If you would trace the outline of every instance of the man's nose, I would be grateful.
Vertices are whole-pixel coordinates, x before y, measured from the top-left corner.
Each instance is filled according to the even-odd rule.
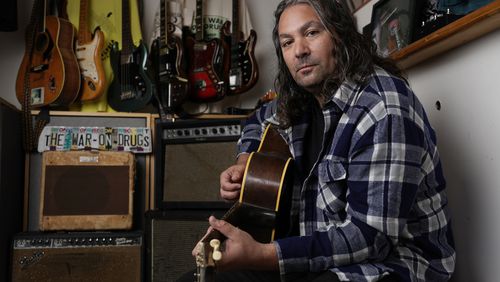
[[[309,46],[306,40],[304,39],[297,39],[294,45],[295,49],[294,51],[295,55],[297,58],[301,58],[306,56],[310,54],[310,51]]]

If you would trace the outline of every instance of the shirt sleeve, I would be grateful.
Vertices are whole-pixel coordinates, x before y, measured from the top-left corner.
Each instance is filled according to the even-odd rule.
[[[416,123],[403,116],[386,114],[381,117],[369,115],[359,122],[351,140],[352,144],[347,160],[335,160],[331,158],[321,162],[318,167],[318,192],[305,192],[305,205],[306,229],[315,229],[306,236],[285,238],[276,241],[281,273],[310,271],[316,272],[339,266],[384,260],[402,235],[420,183],[423,178],[421,163],[425,153],[423,133]],[[334,189],[346,189],[345,205],[340,212],[334,204],[339,202]],[[341,222],[334,221],[335,213],[345,212],[345,220]],[[308,226],[307,218],[319,225],[314,227]]]
[[[237,144],[238,156],[243,153],[249,153],[253,152],[257,150],[260,144],[261,138],[264,131],[268,124],[272,123],[277,124],[275,113],[276,105],[274,100],[270,102],[265,104],[257,110],[248,118],[243,128],[242,135],[239,140]]]

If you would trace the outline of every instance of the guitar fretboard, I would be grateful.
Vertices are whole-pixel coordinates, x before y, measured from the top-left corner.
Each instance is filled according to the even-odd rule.
[[[79,21],[78,36],[78,40],[80,44],[87,43],[91,41],[92,41],[92,36],[89,30],[88,25],[88,0],[80,0],[80,8]]]
[[[133,51],[133,43],[130,24],[130,10],[129,1],[131,0],[122,0],[122,47],[121,54],[122,58],[128,58]],[[126,62],[121,62],[124,63]]]
[[[196,32],[195,37],[196,41],[201,41],[204,39],[203,20],[203,0],[196,0],[196,7],[195,24]]]

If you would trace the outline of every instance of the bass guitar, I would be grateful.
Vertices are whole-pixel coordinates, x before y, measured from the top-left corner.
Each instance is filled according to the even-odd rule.
[[[160,113],[160,117],[165,121],[171,117],[187,98],[188,79],[184,77],[181,66],[182,56],[182,43],[180,39],[173,34],[175,27],[169,20],[168,11],[169,2],[165,0],[161,0],[160,31],[160,37],[154,40],[151,47],[151,54],[152,66],[155,74],[156,82],[156,92],[158,95]]]
[[[232,0],[232,24],[231,45],[231,65],[229,73],[229,95],[239,94],[247,91],[255,85],[258,79],[258,68],[257,61],[255,58],[254,53],[257,36],[256,32],[252,29],[249,36],[246,40],[242,40],[242,34],[240,31],[240,26],[239,22],[240,17],[239,0]]]
[[[228,78],[230,55],[229,47],[225,41],[215,38],[208,41],[204,41],[203,15],[203,0],[196,0],[196,5],[195,28],[196,28],[195,37],[189,35],[186,39],[185,45],[187,56],[189,59],[188,75],[190,99],[195,102],[214,102],[220,100],[225,97],[228,86]],[[224,25],[221,33],[225,34],[227,29],[227,25]]]
[[[26,34],[26,49],[18,73],[16,83],[16,97],[22,105],[25,96],[29,95],[30,109],[39,108],[46,106],[61,107],[67,106],[73,103],[78,97],[80,86],[80,74],[78,63],[74,51],[75,27],[67,20],[53,16],[46,16],[47,6],[45,0],[35,0],[32,18],[33,23],[28,28]]]
[[[120,52],[118,43],[113,44],[110,55],[110,60],[114,76],[109,88],[107,99],[108,103],[114,110],[119,111],[131,112],[136,111],[144,107],[150,102],[153,95],[153,85],[145,70],[147,59],[147,50],[145,44],[141,41],[137,47],[133,44],[130,22],[130,13],[129,0],[122,0],[122,47]]]
[[[104,46],[104,34],[100,29],[96,29],[93,35],[88,28],[89,0],[80,0],[80,9],[78,35],[76,45],[76,54],[80,68],[82,78],[81,93],[80,100],[83,102],[96,100],[101,97],[105,89],[105,74],[101,58],[102,51]]]
[[[263,243],[270,242],[276,238],[285,237],[289,232],[291,227],[289,213],[291,203],[292,189],[291,185],[293,180],[292,169],[292,160],[288,146],[279,133],[273,126],[269,125],[266,129],[258,151],[251,153],[247,161],[239,199],[222,218],[237,227],[249,233],[255,240]],[[212,230],[203,237],[196,247],[197,251],[196,262],[197,267],[196,282],[215,281],[216,267],[216,262],[221,259],[223,254],[221,245],[225,238],[218,230]]]

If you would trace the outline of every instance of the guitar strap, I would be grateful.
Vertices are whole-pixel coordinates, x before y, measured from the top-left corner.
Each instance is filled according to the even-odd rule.
[[[21,104],[23,113],[22,119],[23,127],[23,145],[25,152],[31,152],[37,150],[38,139],[45,125],[49,122],[50,118],[48,107],[43,107],[38,115],[36,119],[36,125],[33,129],[33,121],[31,115],[31,104],[30,71],[30,65],[27,63],[24,78],[24,96]],[[35,1],[33,5],[31,21],[26,30],[26,47],[29,51],[29,61],[31,61],[33,53],[33,43],[37,34],[36,31],[38,27],[39,19],[41,7],[39,8],[41,1]]]

